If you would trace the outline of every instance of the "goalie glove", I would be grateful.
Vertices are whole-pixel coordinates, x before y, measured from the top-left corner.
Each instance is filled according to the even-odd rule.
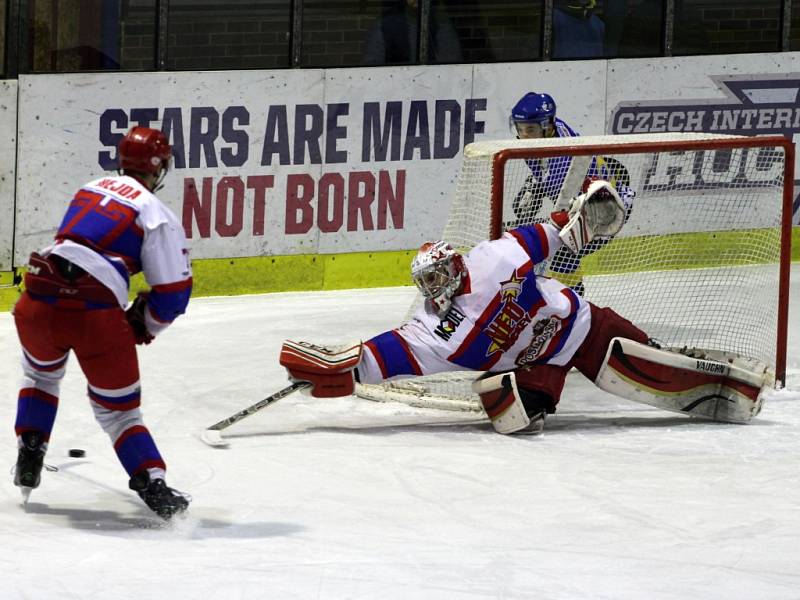
[[[611,237],[620,231],[625,219],[625,207],[618,193],[608,181],[596,179],[590,181],[584,192],[575,197],[571,200],[569,212],[558,211],[551,214],[550,222],[560,229],[559,236],[563,242],[573,253],[578,254],[590,241],[599,236]]]
[[[307,382],[312,385],[311,395],[315,397],[339,397],[353,394],[355,387],[354,370],[361,360],[362,350],[362,343],[348,344],[340,347],[328,348],[305,342],[286,340],[283,344],[280,355],[280,364],[286,368],[289,378],[293,382]]]

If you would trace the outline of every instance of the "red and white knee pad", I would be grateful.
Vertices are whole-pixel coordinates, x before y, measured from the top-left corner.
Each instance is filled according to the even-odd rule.
[[[521,398],[514,371],[497,374],[487,374],[472,383],[472,390],[480,396],[481,403],[495,430],[502,434],[536,434],[542,431],[544,424],[544,412],[535,415],[533,420],[528,414]]]

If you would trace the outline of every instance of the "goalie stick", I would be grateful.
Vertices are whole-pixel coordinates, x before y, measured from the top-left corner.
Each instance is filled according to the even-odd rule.
[[[200,436],[201,440],[208,445],[214,447],[223,447],[229,444],[221,435],[221,431],[272,404],[296,391],[304,389],[312,385],[308,382],[301,381],[294,383],[248,407],[218,422],[204,430]]]

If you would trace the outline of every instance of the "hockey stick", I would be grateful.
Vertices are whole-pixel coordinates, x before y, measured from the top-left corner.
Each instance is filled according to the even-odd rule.
[[[222,436],[220,432],[224,429],[272,404],[296,391],[310,387],[312,385],[307,382],[296,382],[287,387],[234,414],[229,417],[218,422],[204,430],[200,436],[202,441],[212,447],[223,447],[229,443]]]

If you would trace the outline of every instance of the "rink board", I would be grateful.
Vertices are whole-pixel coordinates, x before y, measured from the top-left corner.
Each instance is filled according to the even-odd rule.
[[[16,139],[17,94],[17,82],[13,80],[1,80],[0,85],[0,146],[3,150],[0,154],[0,271],[9,271],[12,266],[12,253],[14,229],[14,210]]]
[[[77,184],[113,170],[118,139],[134,123],[165,128],[175,148],[175,164],[160,195],[184,224],[197,269],[197,293],[230,293],[408,284],[404,257],[425,241],[440,237],[461,165],[462,146],[470,141],[509,138],[507,111],[533,82],[547,82],[547,91],[557,99],[559,115],[581,134],[708,130],[719,134],[800,134],[800,112],[795,103],[800,86],[800,52],[755,55],[375,68],[221,72],[47,74],[19,76],[19,119],[16,123],[17,82],[0,83],[0,133],[19,154],[16,170],[12,151],[0,157],[0,271],[23,266],[30,252],[48,243]]]
[[[415,251],[398,251],[394,252],[354,253],[343,255],[301,255],[223,259],[201,259],[193,261],[194,279],[193,296],[213,296],[303,290],[327,290],[411,285],[409,267]],[[603,250],[583,259],[581,269],[576,273],[574,281],[564,276],[558,277],[564,284],[571,285],[585,275],[601,275],[611,273],[603,262]],[[18,288],[12,286],[12,273],[0,273],[0,311],[9,310],[20,294]],[[726,246],[716,246],[719,236],[695,234],[697,253],[692,264],[696,268],[713,266],[704,250],[705,259],[699,261],[700,249],[719,248],[721,257]],[[800,261],[800,228],[794,227],[792,234],[792,261]],[[145,281],[139,276],[132,279],[131,294],[146,288]],[[636,243],[634,238],[616,240],[615,243]]]

